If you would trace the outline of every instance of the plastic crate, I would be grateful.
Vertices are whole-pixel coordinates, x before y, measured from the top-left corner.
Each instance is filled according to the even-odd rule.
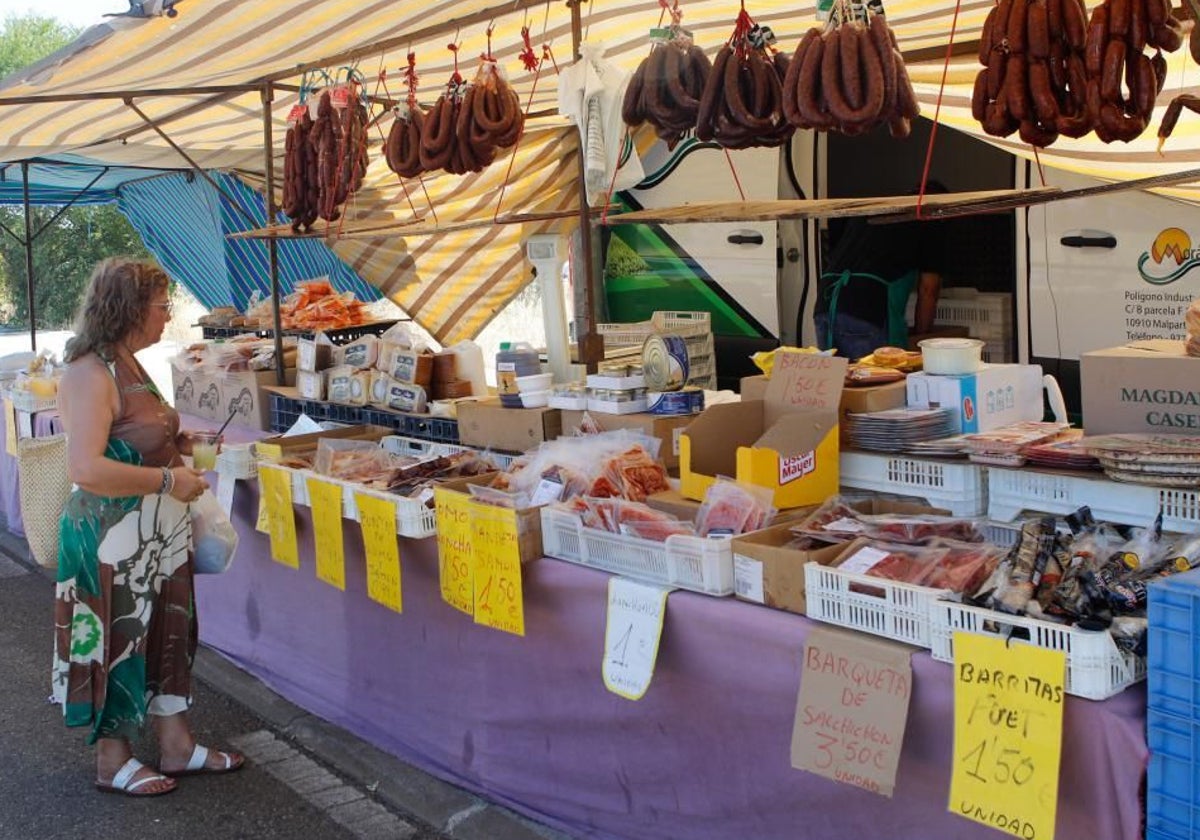
[[[309,400],[289,398],[273,392],[268,392],[270,403],[270,430],[276,432],[286,432],[302,414],[317,422],[334,419],[329,414],[330,404]]]
[[[48,397],[38,396],[29,391],[12,389],[9,394],[14,409],[30,413],[57,409],[57,396]]]
[[[380,408],[367,407],[361,410],[361,423],[377,425],[391,430],[402,436],[443,443],[456,444],[460,443],[457,419],[436,417],[426,414],[414,414],[394,411]]]
[[[1170,532],[1189,533],[1200,531],[1200,489],[1162,488],[1114,481],[1099,474],[1094,477],[1026,469],[992,468],[988,473],[988,517],[1000,521],[1010,521],[1026,510],[1063,515],[1073,512],[1084,504],[1089,506],[1097,520],[1134,526],[1149,526],[1161,508],[1164,514],[1163,529]]]
[[[257,461],[251,444],[237,444],[235,445],[222,445],[221,450],[217,456],[217,471],[222,477],[227,476],[235,480],[242,480],[253,479],[257,474]]]
[[[937,303],[935,321],[938,326],[955,326],[967,328],[970,336],[987,341],[1006,341],[1011,337],[1014,322],[1012,295],[1008,293],[982,292],[972,288],[947,288],[942,290]],[[914,322],[916,296],[911,294],[906,313],[909,324]]]
[[[1148,707],[1157,712],[1200,719],[1200,650],[1194,643],[1200,632],[1200,571],[1192,571],[1155,581],[1148,588]]]
[[[658,311],[652,314],[652,318],[648,321],[628,323],[599,323],[595,325],[596,332],[604,336],[606,348],[640,345],[651,335],[657,333],[668,333],[688,338],[712,335],[711,313],[700,312]]]
[[[1100,701],[1112,696],[1146,677],[1146,659],[1119,649],[1107,631],[1091,631],[1022,616],[1014,616],[948,601],[936,601],[931,605],[930,621],[932,640],[931,655],[936,660],[953,664],[953,633],[966,632],[1008,640],[1012,643],[1065,651],[1067,668],[1065,690],[1070,694]]]
[[[1146,837],[1188,840],[1200,836],[1200,731],[1200,720],[1147,710],[1147,738],[1150,754],[1146,793],[1147,829]]]
[[[451,455],[466,451],[467,447],[396,435],[382,437],[379,444],[387,451],[397,455],[421,458],[433,458]]]
[[[840,486],[921,499],[931,506],[948,509],[956,516],[982,516],[988,511],[988,486],[984,468],[977,464],[852,451],[844,451],[839,455]]]
[[[399,496],[382,491],[368,489],[360,485],[323,476],[311,470],[298,470],[275,466],[288,472],[291,476],[293,504],[307,507],[312,506],[306,481],[310,476],[326,482],[339,485],[343,488],[342,497],[343,517],[357,522],[360,518],[355,497],[356,492],[370,495],[396,503],[397,535],[415,539],[425,538],[436,534],[436,512],[418,499]]]
[[[326,337],[335,345],[343,345],[367,335],[381,335],[398,322],[398,320],[387,320],[323,331]],[[218,327],[201,325],[202,337],[206,340],[232,338],[251,334],[261,338],[272,338],[275,331],[271,328],[247,327]],[[300,330],[283,330],[283,336],[312,339],[314,335],[314,331]]]
[[[672,534],[665,542],[642,539],[585,527],[577,515],[550,507],[541,509],[543,549],[546,556],[604,570],[646,582],[674,586],[709,595],[724,596],[734,593],[732,546],[730,540]]]
[[[946,591],[849,572],[810,561],[804,567],[805,581],[806,615],[812,619],[869,633],[926,648],[931,646],[930,613],[932,606]],[[854,586],[864,591],[855,591]]]

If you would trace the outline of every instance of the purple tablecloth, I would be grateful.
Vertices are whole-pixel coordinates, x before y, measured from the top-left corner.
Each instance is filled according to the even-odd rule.
[[[0,445],[0,510],[4,514],[8,529],[12,534],[23,538],[25,534],[20,506],[18,463],[16,458],[8,454],[6,446]],[[56,410],[36,412],[33,416],[33,431],[36,438],[62,433],[61,417]],[[3,412],[0,412],[0,442],[6,433],[6,419]]]
[[[947,813],[953,718],[951,669],[923,653],[913,656],[914,688],[895,794],[891,800],[791,768],[789,743],[799,677],[800,652],[812,623],[801,617],[733,601],[680,592],[671,594],[654,681],[642,701],[630,702],[605,691],[601,677],[607,575],[547,558],[525,566],[526,638],[478,627],[439,599],[435,540],[401,541],[404,611],[400,616],[366,599],[362,542],[357,526],[346,523],[347,591],[341,592],[315,579],[309,512],[296,508],[302,568],[296,572],[270,560],[268,540],[253,530],[258,491],[244,482],[238,489],[234,515],[243,543],[229,573],[196,581],[202,639],[291,700],[413,764],[580,837],[654,838],[854,838],[995,840],[1002,834]],[[1064,751],[1057,837],[1124,839],[1139,836],[1139,787],[1147,758],[1144,690],[1140,685],[1104,703],[1070,698],[1065,708]]]

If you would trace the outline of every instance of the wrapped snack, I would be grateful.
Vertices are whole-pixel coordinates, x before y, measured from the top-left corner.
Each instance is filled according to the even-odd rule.
[[[717,481],[710,486],[696,516],[696,530],[702,536],[732,536],[760,529],[773,517],[776,511],[772,505],[772,494],[770,490],[739,482],[719,476]]]
[[[319,474],[356,483],[377,486],[381,484],[386,487],[391,478],[394,467],[393,457],[375,441],[351,440],[336,438],[321,438],[318,442],[313,468]]]
[[[521,510],[530,507],[529,495],[521,491],[511,492],[483,485],[470,484],[468,488],[472,500],[494,506]]]
[[[990,606],[998,611],[1018,615],[1024,615],[1028,603],[1032,600],[1049,558],[1053,552],[1055,540],[1055,522],[1051,516],[1027,521],[1023,526],[1020,540],[1011,553],[1011,564],[1008,577],[992,595]]]

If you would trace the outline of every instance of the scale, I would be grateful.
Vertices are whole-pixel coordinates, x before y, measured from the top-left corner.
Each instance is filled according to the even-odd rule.
[[[566,303],[563,287],[563,264],[567,256],[562,249],[560,236],[553,234],[534,234],[525,241],[527,257],[534,267],[542,302],[548,364],[548,370],[553,373],[555,382],[571,382],[578,378],[578,373],[571,361],[571,350],[568,336]]]

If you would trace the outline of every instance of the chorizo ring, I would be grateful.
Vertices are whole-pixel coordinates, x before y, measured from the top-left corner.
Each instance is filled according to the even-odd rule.
[[[1094,9],[1087,29],[1085,49],[1085,67],[1089,78],[1099,77],[1101,73],[1106,44],[1108,37],[1108,7],[1102,3]]]

